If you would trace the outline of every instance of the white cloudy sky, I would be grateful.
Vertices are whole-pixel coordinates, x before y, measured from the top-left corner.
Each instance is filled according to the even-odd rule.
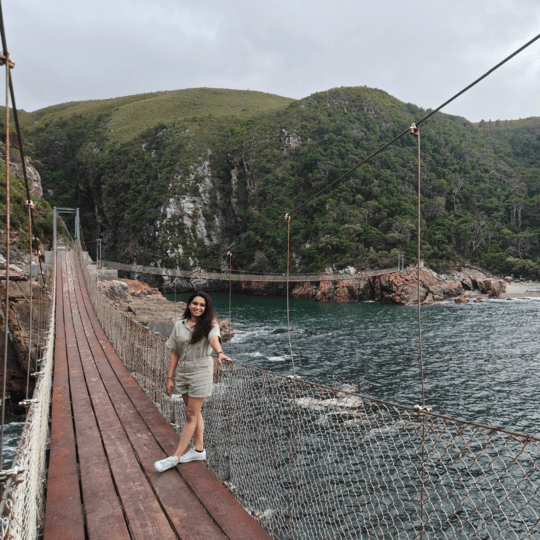
[[[338,86],[367,86],[383,89],[401,100],[433,109],[523,44],[540,33],[540,0],[135,0],[4,0],[3,8],[8,45],[17,65],[13,73],[18,108],[30,111],[66,101],[100,99],[155,91],[199,87],[213,87],[257,90],[297,98]],[[472,120],[540,116],[540,41],[444,110]]]

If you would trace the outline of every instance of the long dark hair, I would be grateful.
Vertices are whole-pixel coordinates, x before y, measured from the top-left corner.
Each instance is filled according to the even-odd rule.
[[[204,313],[199,319],[193,328],[189,344],[196,344],[204,338],[208,336],[213,326],[215,318],[215,313],[213,303],[210,296],[206,293],[201,291],[192,294],[187,301],[187,305],[182,315],[182,319],[190,319],[192,314],[189,307],[195,297],[202,297],[205,301],[206,305]]]

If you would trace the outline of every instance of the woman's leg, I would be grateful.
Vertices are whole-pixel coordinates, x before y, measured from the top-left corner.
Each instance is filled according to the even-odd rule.
[[[204,402],[205,398],[196,398],[190,397],[186,394],[182,394],[182,397],[186,406],[185,418],[186,417],[184,426],[180,436],[180,440],[175,455],[179,458],[183,455],[192,437],[194,438],[195,449],[200,450],[204,450],[203,443],[204,423],[201,412],[201,409]]]

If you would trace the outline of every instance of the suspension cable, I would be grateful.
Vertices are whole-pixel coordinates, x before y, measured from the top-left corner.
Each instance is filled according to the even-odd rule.
[[[28,212],[29,242],[29,274],[30,296],[29,323],[29,336],[28,349],[27,368],[26,391],[26,400],[30,399],[29,398],[30,373],[31,367],[32,338],[33,322],[33,256],[32,258],[33,250],[33,234],[31,214],[34,205],[31,200],[27,200],[25,206],[27,206]]]
[[[231,273],[232,267],[232,253],[230,250],[227,254],[229,261],[229,327],[232,332],[232,277]],[[232,335],[230,341],[231,358],[234,358],[233,352]]]
[[[286,292],[286,299],[287,303],[286,307],[287,315],[287,330],[289,346],[290,353],[291,359],[292,364],[293,376],[296,376],[295,370],[294,357],[292,349],[291,335],[290,330],[290,318],[289,295],[289,283],[290,261],[290,226],[291,218],[289,214],[286,214],[284,218],[287,222],[287,269]]]
[[[10,260],[10,191],[9,168],[9,155],[10,149],[9,142],[9,91],[10,69],[9,61],[6,61],[6,157],[6,285],[5,304],[4,353],[2,394],[1,413],[0,442],[0,471],[2,470],[3,454],[4,432],[6,397],[7,364],[8,350],[9,314],[9,286],[10,278],[9,274]]]
[[[417,138],[418,183],[417,192],[418,217],[417,234],[417,308],[419,355],[419,363],[421,383],[422,410],[425,409],[424,375],[423,370],[422,336],[421,329],[421,310],[420,287],[421,271],[420,273],[421,259],[421,154],[420,131],[417,125],[413,124],[410,129],[410,133]],[[421,462],[422,466],[421,477],[420,504],[420,536],[421,540],[424,538],[424,502],[425,480],[425,414],[421,414],[422,422],[422,451]]]

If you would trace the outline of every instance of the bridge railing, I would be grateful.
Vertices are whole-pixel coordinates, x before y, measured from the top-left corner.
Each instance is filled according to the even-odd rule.
[[[209,466],[229,489],[276,539],[351,539],[438,538],[525,539],[540,538],[540,440],[535,437],[438,414],[272,373],[246,365],[236,364],[232,369],[215,369],[214,393],[204,404],[205,434]],[[98,317],[124,363],[164,416],[180,431],[184,421],[184,405],[179,396],[168,397],[164,391],[169,355],[164,338],[142,327],[117,310],[98,290],[95,281],[85,273],[90,295]]]
[[[207,280],[238,281],[283,282],[287,281],[287,277],[283,274],[254,274],[234,272],[230,273],[228,271],[216,272],[210,272],[194,270],[189,271],[128,264],[106,261],[102,261],[102,267],[126,271],[135,273],[159,275],[173,277]],[[387,269],[359,271],[353,274],[349,273],[290,274],[288,279],[290,282],[346,281],[362,279],[368,277],[390,273],[399,272],[398,268],[387,268]]]
[[[31,402],[28,408],[24,427],[12,466],[13,475],[7,480],[2,498],[3,511],[0,526],[0,539],[33,540],[38,538],[44,524],[45,488],[47,472],[47,452],[50,434],[49,422],[52,382],[55,329],[56,293],[56,256],[53,257],[50,297],[50,305],[43,356],[37,370],[39,374],[36,383]]]

